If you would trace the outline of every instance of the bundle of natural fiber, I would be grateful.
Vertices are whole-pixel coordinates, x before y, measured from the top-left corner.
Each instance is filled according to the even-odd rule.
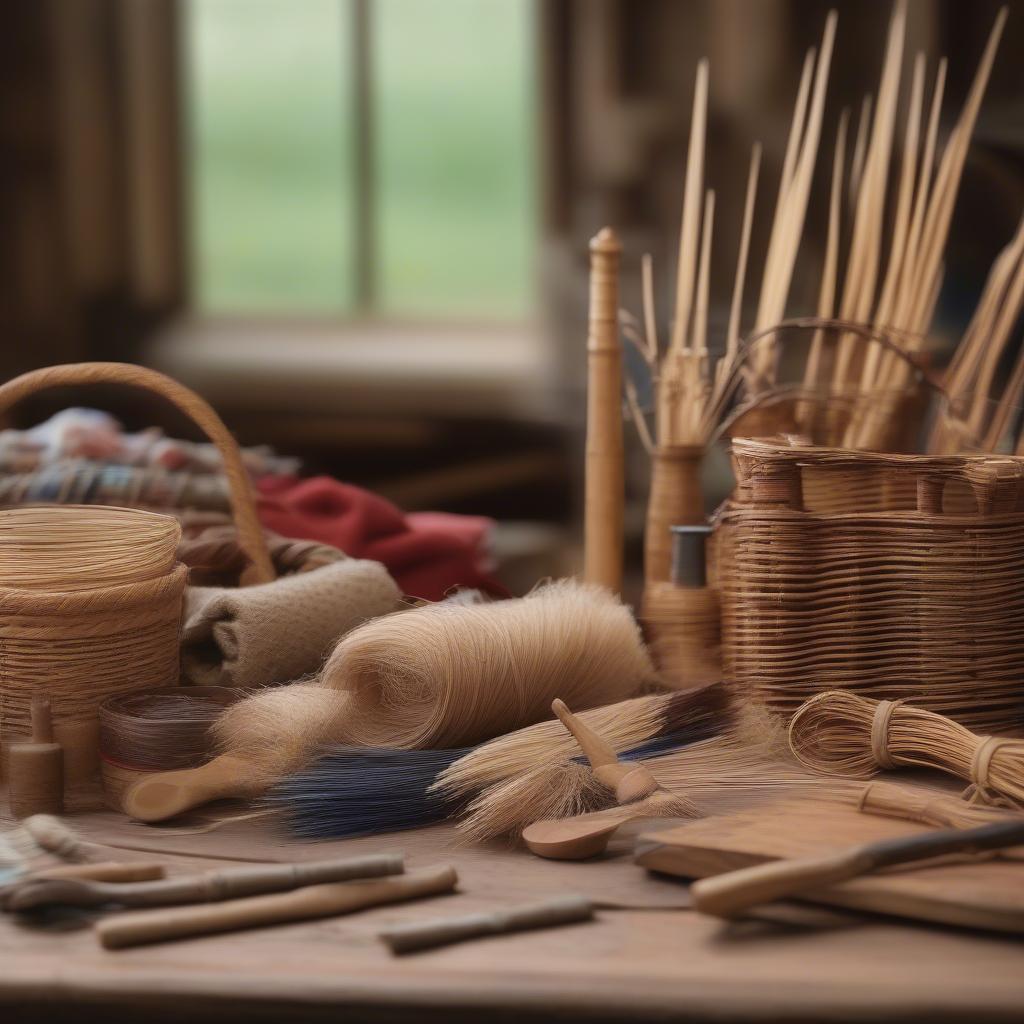
[[[482,604],[431,604],[368,622],[341,640],[322,670],[323,684],[349,694],[346,729],[351,742],[367,746],[410,748],[448,748],[478,743],[548,717],[552,699],[562,694],[583,709],[635,695],[655,675],[630,610],[602,587],[565,580],[542,586],[525,598]]]
[[[842,691],[827,691],[806,702],[793,717],[789,729],[789,741],[794,756],[809,769],[836,775],[867,777],[880,770],[901,767],[932,767],[970,782],[972,795],[982,802],[1024,805],[1024,739],[977,735],[948,718],[901,701],[875,701]]]

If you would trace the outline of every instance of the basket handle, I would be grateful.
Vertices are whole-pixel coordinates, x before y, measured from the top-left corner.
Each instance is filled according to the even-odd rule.
[[[126,385],[154,392],[167,399],[198,426],[216,446],[222,457],[239,545],[250,563],[240,579],[243,584],[271,582],[275,577],[275,571],[258,517],[249,479],[237,443],[213,408],[193,391],[162,373],[137,365],[112,362],[87,362],[53,366],[30,371],[0,385],[0,414],[7,412],[15,403],[28,396],[52,387],[104,384]]]

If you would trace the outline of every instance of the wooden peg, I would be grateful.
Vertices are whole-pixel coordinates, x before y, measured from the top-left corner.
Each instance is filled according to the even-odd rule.
[[[63,792],[64,784],[62,747],[54,742],[50,701],[43,696],[35,695],[31,704],[32,740],[13,744],[9,751],[8,778],[11,813],[18,819],[35,814],[60,814],[63,810]]]

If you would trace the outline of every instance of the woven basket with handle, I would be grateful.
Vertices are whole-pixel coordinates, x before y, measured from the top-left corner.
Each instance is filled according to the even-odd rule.
[[[71,592],[53,592],[0,586],[0,742],[5,752],[11,742],[29,735],[29,710],[33,694],[43,690],[51,702],[55,730],[70,762],[87,766],[96,748],[98,706],[110,695],[177,685],[179,664],[178,638],[187,568],[179,562],[168,574],[153,579]],[[0,386],[0,414],[23,398],[51,387],[103,384],[123,384],[148,390],[167,398],[202,429],[221,451],[231,496],[237,546],[245,559],[240,573],[242,584],[269,582],[275,574],[237,444],[214,410],[192,391],[160,373],[137,366],[113,363],[86,363],[51,367],[27,373]]]
[[[821,689],[847,689],[875,699],[911,698],[919,705],[985,731],[1012,728],[1024,722],[1024,459],[986,456],[946,457],[883,455],[771,441],[736,440],[732,450],[739,486],[716,527],[717,575],[720,590],[725,671],[733,686],[787,715]]]

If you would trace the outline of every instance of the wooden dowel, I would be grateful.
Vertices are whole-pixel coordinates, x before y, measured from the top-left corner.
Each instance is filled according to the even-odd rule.
[[[621,247],[613,231],[606,227],[590,242],[591,274],[589,331],[587,344],[588,374],[585,501],[584,522],[584,579],[618,593],[622,587],[624,480],[623,452],[621,347],[618,332],[619,291],[618,276]]]
[[[449,865],[411,874],[379,879],[342,882],[311,886],[293,891],[253,897],[206,905],[133,912],[116,916],[99,922],[96,926],[97,937],[106,949],[117,949],[157,942],[341,915],[377,906],[448,893],[455,889],[458,874]]]
[[[395,954],[406,954],[487,936],[554,927],[591,920],[594,915],[594,906],[588,899],[580,896],[564,896],[541,902],[495,911],[393,926],[380,932],[380,937]]]
[[[706,128],[708,85],[708,62],[702,59],[698,64],[696,75],[681,221],[675,309],[670,348],[672,352],[678,353],[684,348],[693,300],[701,200],[703,192],[703,170]]]
[[[750,241],[761,160],[761,144],[756,142],[752,149],[747,185],[736,272],[731,302],[729,322],[727,332],[726,357],[720,377],[719,384],[738,353],[742,311],[742,303],[749,252]]]
[[[7,897],[7,909],[19,911],[55,904],[88,907],[116,904],[127,907],[149,907],[222,901],[265,893],[286,891],[310,885],[401,874],[404,868],[402,855],[386,853],[293,864],[277,864],[237,867],[201,874],[130,884],[117,884],[80,880],[32,880],[19,883]]]
[[[64,865],[39,870],[31,875],[32,880],[91,880],[114,883],[144,882],[165,878],[165,866],[155,862],[115,862],[111,861]]]

